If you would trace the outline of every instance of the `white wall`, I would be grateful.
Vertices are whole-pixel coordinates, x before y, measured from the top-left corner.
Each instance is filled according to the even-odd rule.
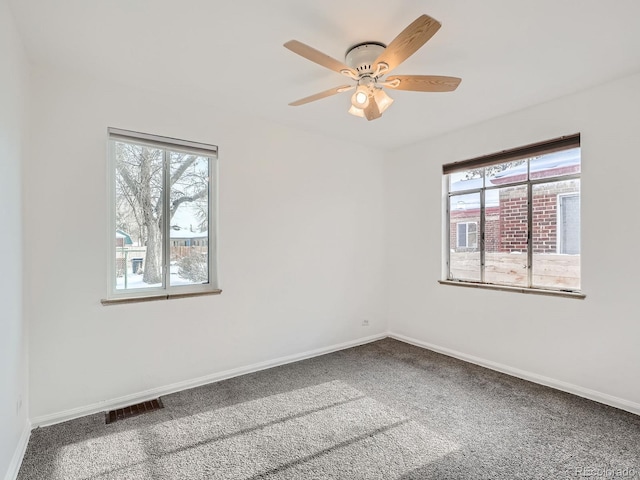
[[[13,18],[6,1],[0,0],[0,87],[0,250],[2,257],[2,272],[0,276],[0,419],[0,478],[4,478],[15,465],[17,452],[20,448],[20,439],[27,425],[27,403],[28,399],[26,323],[23,319],[22,233],[21,166],[23,159],[23,140],[25,135],[27,90],[27,68],[22,46],[13,23]]]
[[[634,209],[640,137],[634,132],[640,97],[640,76],[635,76],[437,138],[385,155],[351,144],[223,112],[211,106],[188,103],[129,88],[44,69],[33,71],[31,90],[32,141],[24,167],[25,313],[30,323],[30,415],[37,420],[104,401],[232,369],[382,333],[387,330],[454,351],[640,404],[640,353],[634,299],[639,264],[628,245],[640,237]],[[586,301],[441,286],[437,283],[441,270],[441,164],[576,132],[582,132],[583,284]],[[107,292],[106,266],[109,229],[107,222],[106,128],[112,126],[220,145],[220,272],[222,295],[170,301],[103,307],[99,301]],[[15,182],[8,182],[2,198],[19,199]],[[19,224],[19,211],[9,210],[10,220]],[[10,260],[10,267],[19,275],[20,261]],[[17,386],[10,393],[14,411]],[[371,327],[362,328],[361,320],[370,319]]]
[[[387,162],[388,204],[389,327],[392,332],[468,356],[574,386],[585,392],[594,391],[640,413],[640,326],[637,301],[640,265],[636,244],[640,236],[638,181],[640,177],[638,118],[640,107],[640,74],[405,148],[390,155]],[[442,238],[442,164],[474,157],[576,132],[582,133],[582,287],[588,298],[584,300],[528,295],[440,285]]]
[[[358,146],[252,119],[238,118],[209,106],[189,103],[123,87],[70,76],[47,70],[36,70],[32,76],[34,144],[25,171],[25,207],[26,267],[29,299],[26,311],[31,324],[31,410],[34,420],[103,401],[231,369],[386,332],[383,295],[385,231],[383,201],[383,155]],[[106,131],[109,126],[215,144],[220,147],[220,268],[222,295],[104,307],[99,301],[107,295],[107,251],[108,247]],[[370,327],[361,327],[362,319],[370,319]]]

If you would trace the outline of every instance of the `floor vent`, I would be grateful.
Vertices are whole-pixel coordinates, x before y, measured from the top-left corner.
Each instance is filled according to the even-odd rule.
[[[156,410],[164,408],[161,398],[155,399],[113,410],[106,412],[106,424],[114,423],[114,422]]]

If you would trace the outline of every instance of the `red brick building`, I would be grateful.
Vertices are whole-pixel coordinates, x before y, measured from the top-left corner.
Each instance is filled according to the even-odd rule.
[[[579,217],[580,179],[565,179],[561,177],[581,172],[579,158],[564,151],[531,160],[531,181],[541,182],[532,184],[532,238],[533,252],[537,254],[578,254],[580,250],[579,233]],[[527,179],[527,163],[502,171],[488,178],[485,193],[485,251],[511,253],[527,251],[527,220],[528,214],[527,185],[512,185]],[[450,247],[452,251],[461,252],[475,251],[479,248],[480,230],[480,193],[469,193],[451,197],[450,226]],[[475,178],[456,182],[451,191],[467,191],[482,187],[482,179]],[[543,182],[546,177],[554,181]]]

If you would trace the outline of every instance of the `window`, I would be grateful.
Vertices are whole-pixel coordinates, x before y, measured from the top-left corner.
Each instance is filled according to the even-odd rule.
[[[477,248],[477,222],[461,222],[457,224],[457,244],[458,248]]]
[[[110,226],[111,238],[109,278],[110,287],[108,303],[149,297],[168,298],[175,296],[203,293],[219,293],[216,274],[216,218],[217,146],[109,128],[109,150],[111,177],[111,213]]]
[[[563,194],[558,196],[558,210],[559,214],[558,237],[558,251],[562,254],[580,254],[580,199],[579,194]]]
[[[535,290],[573,292],[580,292],[580,174],[581,170],[580,135],[570,136],[495,154],[442,166],[447,185],[446,222],[446,262],[447,281]]]

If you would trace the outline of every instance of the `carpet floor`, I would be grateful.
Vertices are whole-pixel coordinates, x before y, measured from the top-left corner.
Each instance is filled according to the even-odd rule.
[[[165,396],[163,409],[106,425],[103,413],[33,430],[18,480],[297,479],[512,479],[640,478],[640,416],[496,372],[391,339],[384,340]]]

